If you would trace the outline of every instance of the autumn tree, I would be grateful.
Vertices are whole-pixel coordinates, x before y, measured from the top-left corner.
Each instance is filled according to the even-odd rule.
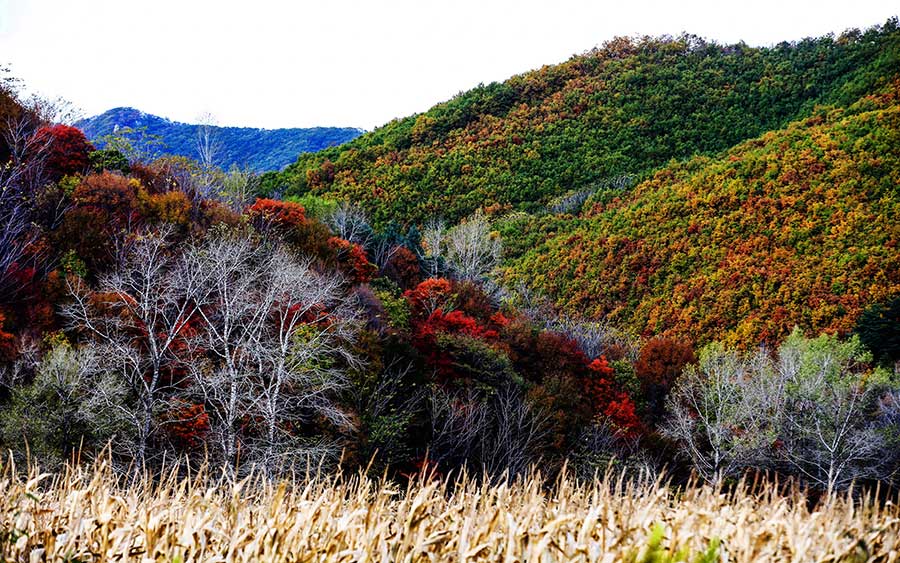
[[[71,328],[92,342],[102,376],[96,384],[96,392],[109,409],[116,411],[127,421],[128,435],[115,437],[120,452],[130,454],[138,471],[150,460],[151,442],[158,430],[156,415],[165,408],[170,395],[181,383],[176,366],[180,361],[178,354],[185,330],[205,300],[206,278],[212,271],[186,267],[169,246],[167,232],[142,234],[123,252],[113,271],[101,277],[95,289],[91,289],[80,279],[70,280],[71,302],[62,310]]]
[[[687,365],[698,362],[692,346],[687,342],[669,338],[653,338],[645,343],[635,364],[635,374],[640,382],[642,396],[647,403],[647,407],[650,415],[654,421],[662,420],[665,413],[665,402],[669,392],[677,379]]]
[[[296,427],[321,418],[339,426],[349,426],[349,420],[334,400],[345,381],[342,366],[356,364],[351,345],[356,328],[355,310],[344,294],[344,280],[336,274],[317,271],[308,259],[299,259],[276,245],[268,244],[245,232],[218,232],[185,253],[186,268],[206,273],[205,305],[196,311],[202,321],[191,344],[209,360],[191,363],[192,382],[208,412],[216,448],[229,468],[236,464],[239,446],[245,459],[273,471],[290,467],[291,461],[305,454],[321,455],[328,450],[312,451],[297,433]]]

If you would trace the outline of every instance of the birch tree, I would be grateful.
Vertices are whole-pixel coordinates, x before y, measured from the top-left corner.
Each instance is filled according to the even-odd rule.
[[[95,343],[98,364],[102,367],[105,377],[97,383],[97,395],[109,408],[117,411],[129,427],[129,440],[121,435],[116,441],[122,452],[132,455],[137,471],[142,469],[148,461],[151,440],[156,432],[155,415],[165,408],[169,396],[182,383],[175,378],[179,370],[172,369],[180,363],[176,345],[183,340],[185,329],[202,304],[206,272],[184,267],[170,251],[167,234],[163,233],[142,235],[124,250],[115,270],[100,279],[96,290],[92,290],[81,280],[68,280],[73,301],[62,311],[71,328],[83,334]]]
[[[317,271],[310,260],[297,258],[282,248],[262,242],[249,233],[220,233],[185,254],[190,268],[214,273],[208,278],[207,306],[197,310],[203,324],[192,344],[210,360],[192,365],[193,385],[201,394],[211,420],[213,441],[227,466],[236,468],[239,446],[244,458],[273,472],[288,465],[300,455],[325,453],[300,442],[293,429],[319,416],[339,426],[349,426],[349,419],[333,400],[345,382],[342,367],[357,363],[350,349],[356,328],[356,312],[345,293],[343,280],[337,274]],[[248,417],[258,421],[256,429],[248,432],[243,429]]]

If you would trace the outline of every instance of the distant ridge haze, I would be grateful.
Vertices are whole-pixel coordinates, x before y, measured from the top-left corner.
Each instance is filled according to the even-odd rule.
[[[248,127],[225,127],[212,125],[212,134],[219,147],[216,164],[226,169],[234,165],[260,172],[280,169],[292,162],[302,153],[313,152],[344,143],[357,137],[365,131],[359,128],[338,127],[288,128],[271,129]],[[148,138],[158,138],[162,144],[152,148],[159,153],[197,158],[197,141],[199,124],[182,123],[147,113],[131,107],[119,107],[107,111],[99,115],[81,120],[75,124],[96,144],[102,145],[102,138],[124,128],[139,130]]]

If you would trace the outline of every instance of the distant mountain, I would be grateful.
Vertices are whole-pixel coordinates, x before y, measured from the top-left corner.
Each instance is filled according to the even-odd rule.
[[[295,161],[300,153],[314,152],[350,141],[363,133],[363,129],[328,127],[269,129],[242,127],[212,127],[212,136],[220,145],[217,164],[225,168],[236,165],[258,171],[278,170]],[[162,142],[152,149],[162,153],[197,158],[198,125],[181,123],[126,107],[110,109],[100,115],[84,119],[75,124],[96,144],[102,144],[101,138],[123,128],[131,128],[140,132],[144,139],[158,139]]]

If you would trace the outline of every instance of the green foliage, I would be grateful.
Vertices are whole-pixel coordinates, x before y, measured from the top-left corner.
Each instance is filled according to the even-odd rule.
[[[846,334],[852,329],[865,304],[900,294],[900,224],[896,220],[900,212],[900,111],[900,82],[896,82],[846,109],[819,108],[813,116],[734,147],[717,158],[699,157],[663,168],[620,199],[594,208],[512,261],[507,278],[511,282],[522,281],[550,295],[564,310],[601,317],[639,334],[686,338],[702,344],[718,338],[750,348],[761,341],[773,343],[782,340],[795,325],[815,334],[825,331]]]
[[[82,278],[87,277],[87,267],[84,261],[79,257],[75,251],[70,249],[64,253],[60,261],[59,265],[63,272],[68,275],[75,275]]]
[[[116,171],[120,171],[124,173],[129,173],[130,165],[128,158],[119,150],[112,148],[93,151],[89,156],[91,166],[95,171],[100,172],[105,170]]]
[[[344,145],[301,157],[271,184],[286,186],[289,194],[318,193],[358,203],[367,208],[377,226],[392,220],[416,224],[438,215],[455,222],[483,206],[536,212],[562,193],[607,189],[610,178],[645,173],[669,162],[699,153],[713,154],[806,114],[817,101],[856,101],[850,93],[880,87],[897,66],[891,64],[900,36],[891,24],[840,41],[828,36],[769,48],[752,48],[742,44],[722,46],[687,35],[675,38],[616,39],[595,50],[555,66],[550,66],[467,92],[420,115],[397,120]]]
[[[387,320],[391,327],[404,331],[409,329],[411,313],[409,303],[400,293],[399,288],[392,290],[385,286],[388,284],[382,284],[381,287],[373,287],[374,293],[378,298],[387,315]],[[379,278],[380,281],[385,278]]]
[[[306,212],[307,216],[320,220],[324,220],[329,215],[337,209],[339,204],[335,200],[310,194],[305,194],[301,196],[290,196],[285,198],[284,201],[295,203],[302,205]]]
[[[625,555],[623,561],[631,563],[715,563],[719,561],[719,551],[720,541],[716,538],[710,540],[706,549],[701,552],[692,554],[689,546],[678,547],[676,546],[664,547],[666,533],[665,526],[657,522],[651,529],[646,545],[639,550],[635,550]]]

